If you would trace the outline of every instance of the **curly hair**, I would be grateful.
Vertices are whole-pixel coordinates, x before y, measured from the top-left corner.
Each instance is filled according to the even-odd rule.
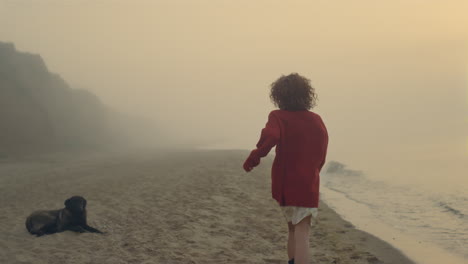
[[[314,88],[310,85],[310,80],[296,73],[292,73],[287,76],[283,75],[271,84],[270,97],[275,106],[276,106],[283,110],[294,111],[309,110],[315,106],[318,99]]]

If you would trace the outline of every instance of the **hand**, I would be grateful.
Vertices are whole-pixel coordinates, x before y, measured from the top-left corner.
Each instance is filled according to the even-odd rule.
[[[243,167],[246,172],[249,172],[260,163],[260,160],[255,160],[250,157],[244,162],[244,163]]]
[[[244,163],[243,167],[246,172],[249,172],[254,168],[248,165],[249,164]]]

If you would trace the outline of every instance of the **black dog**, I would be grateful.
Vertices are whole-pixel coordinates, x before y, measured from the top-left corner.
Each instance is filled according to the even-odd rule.
[[[32,234],[40,236],[69,230],[82,233],[87,231],[95,233],[102,233],[101,231],[87,225],[86,210],[86,200],[80,196],[73,196],[65,201],[65,208],[58,210],[53,210],[45,211],[45,210],[33,212],[26,220],[26,229]]]

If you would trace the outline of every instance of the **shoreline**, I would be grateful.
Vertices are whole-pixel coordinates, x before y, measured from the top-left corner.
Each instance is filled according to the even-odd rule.
[[[354,253],[350,255],[350,258],[338,263],[356,263],[354,261],[364,255],[369,263],[375,264],[380,263],[417,264],[401,251],[389,243],[374,235],[365,231],[356,228],[355,225],[350,222],[345,220],[324,201],[321,201],[320,207],[321,207],[319,218],[319,224],[318,228],[322,228],[328,232],[330,236],[337,236],[333,238],[340,241],[336,243],[342,243],[344,248],[349,248],[359,252],[360,251],[367,252],[360,255]],[[325,221],[331,218],[333,218],[333,221]]]
[[[446,263],[457,264],[463,264],[467,262],[461,257],[447,251],[429,242],[424,242],[417,238],[404,233],[380,221],[374,217],[369,209],[363,205],[348,199],[342,194],[326,187],[322,188],[324,198],[332,207],[335,212],[340,213],[340,217],[346,221],[352,222],[358,229],[368,233],[377,237],[381,240],[386,242],[407,256],[413,261],[417,263],[432,264]]]
[[[280,210],[270,193],[270,177],[271,159],[267,158],[261,165],[248,174],[240,167],[249,151],[237,150],[181,150],[172,152],[97,153],[93,155],[74,156],[52,155],[20,161],[11,160],[0,163],[0,199],[6,203],[0,204],[1,215],[0,262],[5,263],[178,263],[287,263],[286,245],[287,227]],[[373,264],[384,263],[415,264],[401,252],[386,242],[368,233],[359,230],[343,219],[325,203],[320,204],[318,221],[311,229],[311,262],[321,264]],[[24,218],[33,211],[39,209],[55,209],[63,207],[63,200],[75,194],[84,196],[88,201],[88,223],[108,233],[104,235],[92,234],[79,234],[69,231],[37,238],[27,233],[24,227]]]

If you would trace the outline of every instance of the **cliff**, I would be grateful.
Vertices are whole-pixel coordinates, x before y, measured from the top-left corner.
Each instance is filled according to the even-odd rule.
[[[9,153],[40,152],[56,150],[99,147],[110,143],[113,137],[109,137],[111,129],[108,123],[109,112],[97,97],[86,90],[72,89],[59,75],[49,72],[42,58],[38,55],[17,51],[12,43],[0,42],[0,151],[4,155]]]

